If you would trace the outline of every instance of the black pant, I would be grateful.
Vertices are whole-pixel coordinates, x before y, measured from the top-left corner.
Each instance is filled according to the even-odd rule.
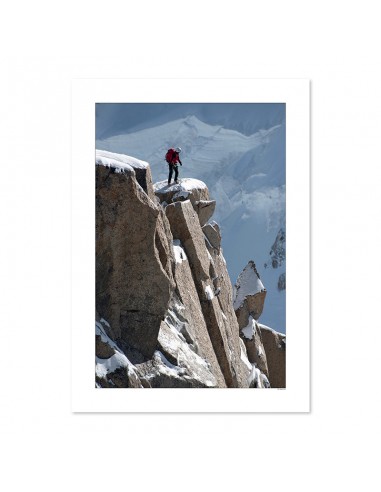
[[[177,181],[178,177],[178,166],[176,165],[169,164],[169,169],[168,184],[170,184],[172,178],[173,170],[175,171],[175,181]]]

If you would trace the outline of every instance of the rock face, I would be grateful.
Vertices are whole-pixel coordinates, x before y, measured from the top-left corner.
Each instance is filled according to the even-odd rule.
[[[241,336],[243,340],[246,347],[247,354],[249,361],[253,364],[264,374],[268,377],[269,375],[266,353],[263,344],[261,335],[261,331],[258,324],[253,317],[249,314],[248,324],[241,329]]]
[[[229,286],[225,283],[222,287],[222,279],[228,275],[226,270],[224,261],[220,261],[216,269],[217,255],[214,260],[207,248],[199,219],[189,200],[182,202],[176,202],[166,207],[166,214],[169,220],[174,238],[179,239],[184,248],[187,256],[204,318],[215,353],[225,379],[226,385],[230,387],[245,387],[245,374],[240,357],[240,351],[238,333],[238,324],[232,306],[232,290],[229,281]],[[219,287],[219,295],[214,295]],[[218,278],[222,278],[220,282],[215,283]]]
[[[180,327],[180,332],[184,337],[194,352],[196,353],[210,364],[210,368],[216,379],[218,387],[225,387],[226,383],[215,353],[213,347],[206,323],[189,262],[184,250],[179,241],[179,245],[175,245],[176,259],[174,272],[177,289],[176,288],[177,300],[175,297],[171,305],[166,320],[169,324],[174,315],[177,319],[171,324]],[[181,253],[182,259],[180,257]]]
[[[103,318],[96,322],[96,383],[97,387],[135,387],[133,388],[143,387],[140,379],[134,367],[117,344],[110,339],[106,331],[110,326]]]
[[[278,233],[270,251],[271,264],[273,268],[278,268],[284,263],[286,255],[286,245],[285,247],[286,239],[286,235],[285,231],[282,227]]]
[[[155,192],[161,203],[168,204],[174,203],[180,201],[190,200],[191,203],[199,218],[200,225],[203,227],[212,216],[214,212],[216,204],[215,200],[210,200],[209,195],[209,191],[204,182],[198,180],[187,178],[181,179],[181,184],[175,184],[169,185],[164,181],[155,184],[154,187]]]
[[[118,344],[123,342],[150,357],[154,353],[161,322],[165,314],[174,284],[171,268],[172,255],[170,230],[163,211],[140,186],[133,171],[118,172],[99,164],[96,168],[96,294],[97,310],[110,324],[112,337]]]
[[[221,236],[218,224],[209,221],[214,211],[215,203],[210,197],[206,185],[200,181],[187,178],[170,187],[163,183],[152,185],[149,164],[127,156],[97,150],[96,162],[96,387],[111,388],[222,388],[227,387],[248,388],[265,387],[277,362],[284,341],[271,332],[264,337],[271,355],[267,361],[265,344],[257,320],[263,307],[265,289],[243,298],[236,312],[233,304],[233,292],[221,247]],[[247,326],[251,318],[252,338]]]
[[[266,354],[269,378],[272,387],[277,388],[286,388],[286,346],[285,335],[277,332],[266,326],[259,324],[264,348]]]
[[[277,286],[279,291],[285,290],[286,288],[286,277],[285,273],[282,273],[279,277],[278,281],[278,285]]]
[[[238,278],[235,287],[235,295],[234,306],[240,330],[240,335],[245,345],[248,358],[253,367],[253,371],[252,378],[255,383],[253,387],[268,387],[267,384],[273,388],[285,388],[285,335],[276,332],[270,328],[264,326],[257,322],[263,310],[266,294],[266,290],[261,282],[260,277],[254,262],[250,261]]]
[[[254,261],[250,261],[238,278],[235,287],[235,294],[234,307],[239,318],[243,314],[246,322],[250,314],[257,320],[262,313],[266,294],[266,290],[261,281]]]
[[[271,268],[275,270],[279,269],[277,285],[276,286],[279,292],[285,291],[286,287],[286,272],[281,270],[285,270],[286,252],[286,235],[285,228],[281,227],[278,232],[274,242],[269,253],[269,257],[268,261],[264,264],[264,268]]]

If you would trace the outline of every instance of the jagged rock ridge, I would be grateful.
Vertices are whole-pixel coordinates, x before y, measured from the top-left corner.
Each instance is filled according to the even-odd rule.
[[[256,387],[286,388],[285,359],[285,335],[279,333],[264,325],[258,323],[257,321],[262,313],[266,295],[266,290],[262,283],[254,261],[250,260],[248,264],[238,278],[234,290],[235,297],[234,302],[234,306],[240,330],[240,335],[245,345],[249,361],[253,366],[253,376],[249,386]]]
[[[96,371],[96,386],[101,387],[181,387],[185,388],[266,387],[263,377],[248,359],[246,346],[240,336],[240,328],[233,305],[233,293],[221,247],[221,236],[218,224],[210,220],[215,207],[204,182],[184,178],[179,185],[167,186],[164,182],[153,186],[149,164],[124,155],[97,150],[96,159]]]

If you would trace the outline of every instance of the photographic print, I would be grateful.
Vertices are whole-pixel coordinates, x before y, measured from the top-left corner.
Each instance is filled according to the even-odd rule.
[[[246,388],[261,389],[286,387],[286,209],[286,105],[282,103],[235,104],[231,103],[98,103],[96,107],[96,379],[96,388]]]
[[[75,81],[73,93],[73,307],[73,408],[77,411],[306,411],[309,405],[309,81],[141,80]],[[95,314],[95,337],[91,332],[91,312]]]

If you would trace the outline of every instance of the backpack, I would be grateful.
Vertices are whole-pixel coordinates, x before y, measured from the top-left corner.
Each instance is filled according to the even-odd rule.
[[[165,159],[168,164],[171,164],[175,151],[173,148],[170,148],[167,152],[165,156]]]

